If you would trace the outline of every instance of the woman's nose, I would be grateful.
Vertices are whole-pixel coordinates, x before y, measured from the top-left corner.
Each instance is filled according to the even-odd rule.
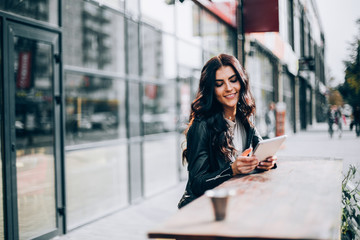
[[[226,90],[232,90],[232,86],[230,82],[227,82],[225,86],[226,88]]]

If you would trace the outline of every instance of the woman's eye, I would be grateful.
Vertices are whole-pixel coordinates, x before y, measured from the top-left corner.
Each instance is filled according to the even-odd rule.
[[[215,85],[216,87],[220,87],[224,84],[222,82],[218,83],[216,81]]]
[[[237,78],[236,78],[229,80],[233,83],[237,82],[238,81]]]

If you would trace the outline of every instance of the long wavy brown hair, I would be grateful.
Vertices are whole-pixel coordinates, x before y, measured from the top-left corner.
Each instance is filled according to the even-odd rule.
[[[241,86],[239,100],[237,106],[236,119],[244,124],[247,123],[251,126],[253,125],[250,117],[255,113],[256,107],[255,102],[250,89],[248,76],[238,60],[233,56],[226,54],[220,54],[220,55],[213,57],[206,63],[202,69],[197,94],[195,99],[191,105],[191,111],[189,119],[189,123],[184,133],[187,136],[188,131],[196,118],[205,120],[212,137],[212,145],[220,151],[224,157],[225,162],[230,160],[234,150],[232,146],[232,138],[227,131],[229,127],[224,118],[223,114],[224,110],[222,104],[215,98],[215,89],[216,71],[220,68],[226,66],[232,67]],[[187,163],[187,148],[185,148],[182,155],[183,163]]]

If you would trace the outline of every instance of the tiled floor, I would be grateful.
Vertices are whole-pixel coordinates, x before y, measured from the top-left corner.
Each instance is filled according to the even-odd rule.
[[[54,240],[110,240],[114,239],[123,240],[143,240],[147,239],[147,231],[163,222],[177,211],[177,204],[183,193],[186,182],[182,182],[174,187],[166,191],[148,199],[147,199],[140,203],[127,208],[94,222],[88,224],[72,231],[63,236],[56,237]]]

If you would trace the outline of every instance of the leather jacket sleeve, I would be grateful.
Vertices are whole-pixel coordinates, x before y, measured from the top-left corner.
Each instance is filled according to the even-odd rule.
[[[221,156],[214,156],[215,154],[212,148],[210,132],[207,130],[206,121],[194,121],[193,125],[190,128],[187,137],[187,156],[189,176],[189,186],[192,192],[196,196],[200,196],[207,190],[215,187],[232,177],[233,173],[230,163],[225,161],[224,159],[219,159]]]

